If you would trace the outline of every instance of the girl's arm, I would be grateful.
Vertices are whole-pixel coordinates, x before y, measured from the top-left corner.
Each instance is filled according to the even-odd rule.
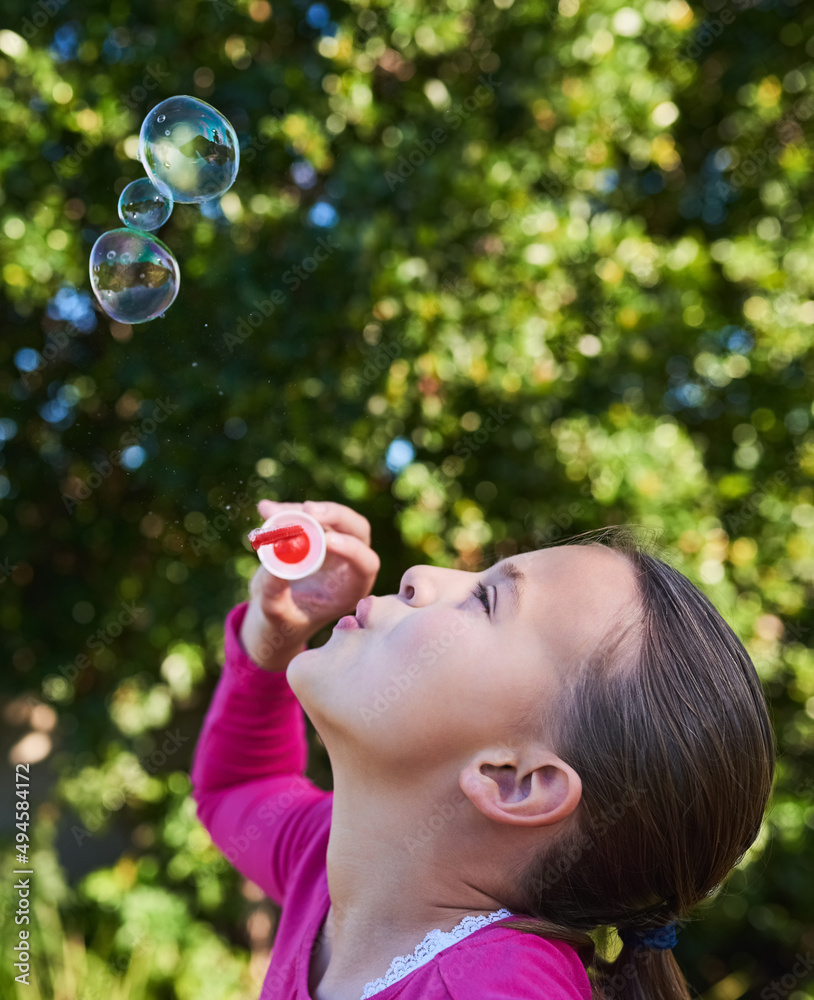
[[[370,546],[370,525],[366,518],[346,506],[331,502],[279,503],[263,499],[257,507],[264,519],[279,510],[300,511],[316,517],[326,531],[326,557],[321,568],[303,579],[290,582],[271,575],[260,565],[250,584],[251,602],[233,608],[226,620],[224,668],[205,719],[193,759],[192,782],[198,817],[215,843],[234,867],[261,887],[268,896],[281,904],[290,873],[307,845],[329,826],[332,794],[319,789],[304,776],[307,753],[304,714],[286,679],[285,668],[324,625],[355,608],[359,600],[370,593],[381,562]]]
[[[194,753],[191,780],[198,818],[229,862],[279,904],[283,900],[287,879],[305,843],[311,840],[320,824],[324,824],[323,811],[310,808],[331,796],[303,776],[308,754],[303,710],[288,685],[284,669],[263,669],[251,660],[240,643],[240,630],[249,604],[241,603],[227,615],[225,633],[225,661]]]

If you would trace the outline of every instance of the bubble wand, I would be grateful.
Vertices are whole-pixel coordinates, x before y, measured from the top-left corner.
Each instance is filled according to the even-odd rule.
[[[290,580],[300,579],[315,572],[322,566],[327,550],[324,530],[317,520],[303,512],[281,511],[271,517],[259,528],[253,530],[248,534],[248,539],[265,569],[277,577]]]

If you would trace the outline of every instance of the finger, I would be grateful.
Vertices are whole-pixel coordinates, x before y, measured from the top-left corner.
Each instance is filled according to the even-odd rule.
[[[250,593],[252,597],[256,597],[262,599],[268,594],[273,595],[283,590],[287,582],[269,573],[261,563],[258,567],[250,582]]]
[[[273,501],[263,498],[256,506],[261,516],[267,518],[282,510],[302,510],[317,519],[323,527],[353,535],[370,545],[371,530],[369,522],[364,516],[344,505],[329,501],[306,501],[302,503]]]
[[[358,582],[364,584],[367,591],[371,588],[379,571],[381,563],[378,555],[365,543],[353,535],[332,532],[326,535],[326,545],[328,550],[346,560],[349,569]]]
[[[274,513],[280,510],[291,509],[301,510],[304,504],[291,502],[279,502],[266,499],[261,499],[257,505],[258,512],[265,518],[269,517]]]
[[[257,507],[259,514],[266,519],[282,510],[303,510],[317,519],[323,528],[327,528],[357,537],[368,546],[371,540],[371,527],[369,522],[364,516],[344,505],[329,501],[305,501],[304,503],[280,502],[263,499],[258,502]]]
[[[260,581],[258,595],[263,609],[287,621],[301,621],[304,617],[304,613],[294,600],[289,581],[268,573]]]
[[[302,508],[317,519],[321,525],[360,539],[365,545],[370,545],[371,535],[371,529],[369,521],[362,515],[345,505],[329,501],[305,501]]]

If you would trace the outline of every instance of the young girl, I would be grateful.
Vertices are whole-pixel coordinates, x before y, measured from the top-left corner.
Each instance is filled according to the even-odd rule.
[[[195,753],[191,780],[199,818],[230,862],[283,908],[260,1000],[442,1000],[598,1000],[689,1000],[688,989],[671,952],[677,923],[718,886],[754,841],[771,789],[776,748],[761,684],[745,649],[706,597],[679,573],[626,538],[524,552],[478,573],[420,565],[405,572],[398,594],[369,597],[380,565],[365,517],[337,503],[261,504],[263,518],[283,508],[309,512],[326,528],[328,555],[319,573],[291,584],[259,569],[251,584],[251,600],[232,609],[226,621],[225,662]],[[326,793],[305,777],[305,709],[332,761],[334,791]],[[597,956],[591,934],[616,927],[624,944],[614,963]],[[309,650],[304,643],[322,627],[355,607],[357,615],[340,619],[326,644]]]

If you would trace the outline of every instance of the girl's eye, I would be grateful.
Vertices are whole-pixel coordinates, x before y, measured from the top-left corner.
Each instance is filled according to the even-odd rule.
[[[484,607],[487,614],[490,616],[491,611],[490,609],[488,592],[482,583],[479,582],[476,586],[472,593],[480,600]]]

